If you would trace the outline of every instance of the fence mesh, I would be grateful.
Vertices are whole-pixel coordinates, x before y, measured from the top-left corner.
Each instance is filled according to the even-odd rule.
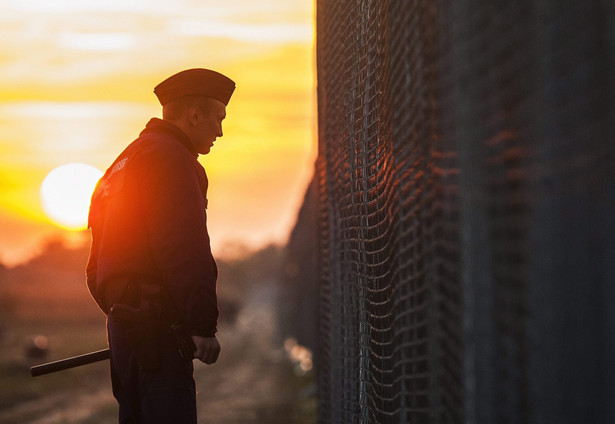
[[[317,350],[321,423],[546,423],[611,422],[615,421],[614,313],[611,305],[615,299],[615,164],[613,80],[615,6],[603,1],[539,1],[317,0],[317,42],[319,125],[319,153],[308,208],[317,220],[319,277],[297,287],[301,294],[320,286],[317,340],[310,342]],[[302,238],[295,236],[289,244],[297,262]],[[314,267],[316,259],[297,270],[297,276]],[[309,222],[300,216],[298,229]]]

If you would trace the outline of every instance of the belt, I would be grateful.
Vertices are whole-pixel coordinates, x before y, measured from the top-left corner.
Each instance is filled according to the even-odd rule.
[[[136,308],[140,308],[155,303],[159,303],[164,299],[162,285],[153,281],[152,277],[129,275],[127,276],[115,277],[106,282],[105,287],[105,297],[106,303],[109,307],[115,304],[125,304]]]

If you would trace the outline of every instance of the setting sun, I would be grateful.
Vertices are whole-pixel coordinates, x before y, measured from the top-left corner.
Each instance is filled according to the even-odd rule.
[[[91,195],[97,182],[102,176],[102,172],[93,166],[80,163],[70,163],[56,168],[47,174],[41,185],[40,194],[43,209],[47,215],[56,225],[69,230],[83,230],[86,226]]]

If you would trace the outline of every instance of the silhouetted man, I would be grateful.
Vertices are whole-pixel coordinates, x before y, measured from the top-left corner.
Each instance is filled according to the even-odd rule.
[[[92,244],[86,272],[88,288],[98,305],[108,316],[107,325],[111,359],[111,373],[113,392],[119,404],[119,423],[196,423],[195,387],[192,359],[197,358],[209,365],[217,360],[220,348],[216,335],[218,313],[216,291],[217,268],[211,253],[206,218],[208,181],[204,169],[197,160],[199,154],[208,154],[217,137],[222,137],[222,122],[226,115],[226,108],[236,84],[224,75],[205,69],[190,69],[174,75],[159,84],[154,91],[163,108],[163,119],[152,118],[137,139],[122,152],[100,180],[93,195],[88,225],[92,230]]]

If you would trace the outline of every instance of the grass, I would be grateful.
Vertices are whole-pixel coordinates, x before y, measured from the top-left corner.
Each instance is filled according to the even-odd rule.
[[[30,376],[30,366],[84,353],[106,347],[104,321],[95,322],[88,320],[84,322],[46,319],[37,320],[12,318],[6,322],[0,357],[0,423],[22,423],[35,422],[64,406],[69,409],[71,400],[76,398],[82,393],[92,393],[109,388],[107,363],[99,363],[34,378]],[[45,358],[36,359],[28,358],[25,354],[25,349],[36,335],[44,335],[48,340],[49,355]]]
[[[29,371],[30,366],[105,348],[106,342],[104,319],[101,314],[100,319],[24,319],[12,318],[5,322],[6,329],[1,339],[0,360],[0,420],[3,424],[32,423],[66,423],[97,424],[117,421],[117,406],[111,394],[107,361],[33,378]],[[200,423],[228,424],[233,423],[286,423],[308,424],[316,422],[317,405],[313,391],[314,384],[312,375],[298,376],[275,337],[275,321],[269,304],[256,303],[243,309],[236,324],[221,324],[218,336],[223,348],[218,364],[211,366],[195,362],[195,377],[199,391],[197,398]],[[37,335],[45,335],[49,342],[49,357],[34,361],[24,357],[24,347]]]

